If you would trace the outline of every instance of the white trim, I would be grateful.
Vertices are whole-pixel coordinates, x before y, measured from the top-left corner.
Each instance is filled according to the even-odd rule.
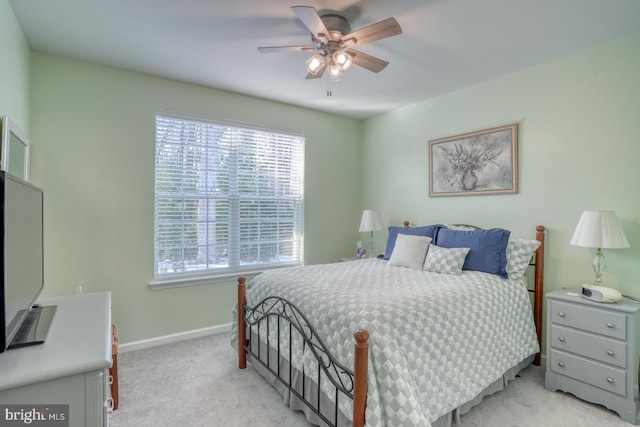
[[[169,109],[160,108],[156,112],[156,116],[160,116],[164,117],[203,122],[215,125],[219,125],[240,128],[248,128],[254,130],[275,133],[283,133],[294,136],[305,137],[304,133],[297,130],[275,128],[265,127],[261,125],[248,122],[239,121],[235,121],[215,116],[201,115],[194,113],[188,113],[180,112]]]
[[[247,281],[267,270],[287,267],[300,266],[304,264],[296,263],[282,263],[284,264],[261,266],[260,270],[239,270],[232,272],[214,275],[193,275],[189,276],[185,275],[178,275],[171,277],[151,280],[147,286],[152,290],[158,290],[198,285],[202,285],[223,282],[236,281],[240,276],[245,277]]]
[[[223,274],[206,276],[208,275],[199,276],[183,277],[178,276],[162,279],[154,279],[148,283],[148,287],[152,290],[158,290],[167,289],[190,286],[210,284],[222,282],[236,281],[240,277],[242,276],[249,280],[263,272],[264,270],[258,271],[234,272]]]
[[[18,142],[24,146],[24,155],[23,176],[18,176],[18,178],[28,182],[29,180],[29,164],[30,142],[28,137],[10,120],[8,116],[2,116],[1,121],[1,131],[0,140],[2,141],[0,169],[9,172],[9,165],[11,141],[12,134]]]
[[[150,348],[162,345],[180,342],[186,340],[224,333],[231,331],[231,323],[219,325],[173,334],[157,337],[118,345],[118,351],[121,353],[137,350]]]

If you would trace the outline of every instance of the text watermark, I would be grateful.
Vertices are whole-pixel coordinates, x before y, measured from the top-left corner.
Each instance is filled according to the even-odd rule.
[[[40,405],[0,404],[0,427],[30,426],[45,427],[69,427],[69,405]]]

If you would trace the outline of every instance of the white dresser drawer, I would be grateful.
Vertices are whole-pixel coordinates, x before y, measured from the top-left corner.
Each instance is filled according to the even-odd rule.
[[[550,358],[549,365],[552,371],[587,383],[605,390],[623,396],[627,396],[626,383],[626,371],[592,361],[574,355],[553,349]]]
[[[550,310],[552,323],[559,324],[607,336],[624,340],[626,337],[626,315],[609,310],[601,309],[551,300]]]
[[[568,352],[574,353],[609,364],[622,368],[627,368],[627,346],[626,342],[591,334],[574,329],[567,328],[559,325],[551,325],[551,343],[554,348]]]

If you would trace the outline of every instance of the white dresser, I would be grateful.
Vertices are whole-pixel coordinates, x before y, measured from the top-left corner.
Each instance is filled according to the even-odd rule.
[[[10,350],[0,353],[0,404],[49,405],[69,405],[69,427],[106,427],[109,423],[111,400],[109,392],[109,368],[111,364],[111,293],[103,292],[44,299],[37,301],[42,305],[56,305],[57,309],[45,344]]]
[[[547,361],[545,380],[545,388],[552,391],[560,390],[568,392],[582,399],[603,405],[619,414],[626,421],[636,425],[638,420],[639,400],[638,372],[640,351],[640,305],[624,298],[619,302],[611,304],[592,302],[578,295],[569,295],[568,292],[579,293],[578,289],[552,291],[547,294],[547,339],[546,343]]]

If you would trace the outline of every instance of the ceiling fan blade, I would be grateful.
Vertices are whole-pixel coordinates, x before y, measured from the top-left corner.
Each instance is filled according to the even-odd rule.
[[[393,18],[388,18],[386,19],[362,28],[355,31],[342,37],[342,42],[349,46],[359,46],[367,43],[401,34],[402,34],[402,30],[398,22]]]
[[[306,6],[292,6],[291,8],[297,16],[309,30],[315,38],[325,42],[331,39],[331,35],[314,7]]]
[[[280,52],[301,51],[314,51],[316,47],[309,45],[303,46],[283,46],[261,47],[257,48],[259,52],[264,53],[276,53]]]
[[[327,67],[326,63],[322,65],[316,73],[317,74],[308,73],[305,78],[308,79],[317,79],[323,76],[324,73]]]
[[[381,71],[389,64],[388,62],[378,58],[353,49],[349,49],[348,52],[352,58],[352,62],[357,65],[373,72],[377,73]]]

